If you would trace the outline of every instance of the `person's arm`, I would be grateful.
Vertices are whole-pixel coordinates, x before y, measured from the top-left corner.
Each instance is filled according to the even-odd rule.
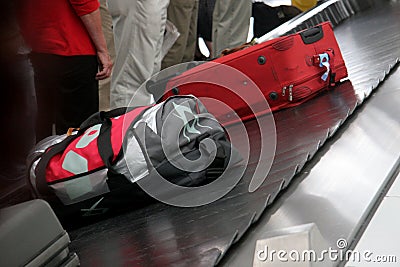
[[[100,71],[96,75],[96,79],[100,80],[109,77],[111,74],[112,67],[113,65],[107,49],[105,38],[102,30],[100,13],[99,8],[100,5],[98,0],[69,0],[69,1],[76,13],[81,19],[89,34],[96,48],[100,66]]]
[[[80,17],[88,32],[96,48],[99,61],[100,65],[100,71],[96,75],[96,79],[101,80],[110,77],[112,69],[113,64],[107,48],[105,38],[102,30],[100,13],[99,9],[95,10],[95,11]]]

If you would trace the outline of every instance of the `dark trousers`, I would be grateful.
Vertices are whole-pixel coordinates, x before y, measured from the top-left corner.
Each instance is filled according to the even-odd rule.
[[[67,132],[68,128],[78,128],[83,121],[99,109],[98,82],[95,78],[98,68],[97,56],[61,56],[49,54],[32,53],[30,56],[34,71],[34,76],[37,105],[36,140],[38,141],[52,134],[52,125],[55,124],[57,134],[63,134]]]
[[[0,134],[1,138],[1,148],[2,154],[0,162],[0,202],[2,202],[2,197],[7,195],[2,189],[6,190],[8,185],[10,190],[14,190],[17,185],[9,182],[25,179],[26,171],[26,157],[35,144],[34,126],[34,122],[36,111],[36,107],[33,80],[33,71],[27,55],[15,55],[11,54],[6,59],[0,58],[0,76],[2,97],[0,98],[1,118],[2,125]],[[2,181],[9,181],[2,184]]]

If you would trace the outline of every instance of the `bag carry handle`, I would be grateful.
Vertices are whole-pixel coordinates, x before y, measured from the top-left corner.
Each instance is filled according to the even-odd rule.
[[[80,126],[81,130],[82,128],[86,129],[93,126],[97,124],[102,124],[106,119],[122,115],[129,111],[133,109],[134,108],[126,107],[122,107],[107,111],[103,111],[97,112],[92,115],[85,120]]]
[[[320,25],[315,27],[304,31],[300,33],[300,35],[305,45],[306,44],[311,44],[316,42],[322,39],[324,35],[323,32],[322,26]]]

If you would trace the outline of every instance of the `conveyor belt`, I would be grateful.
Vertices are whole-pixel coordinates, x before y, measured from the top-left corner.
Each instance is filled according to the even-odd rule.
[[[336,241],[343,237],[348,242],[348,248],[353,250],[374,211],[400,169],[400,69],[397,67],[367,102],[362,106],[353,115],[317,153],[301,172],[291,183],[289,187],[266,211],[254,227],[250,229],[237,245],[228,250],[220,265],[232,267],[250,266],[253,260],[256,241],[265,238],[270,234],[285,228],[311,223],[315,223],[327,244],[323,249],[337,249]],[[371,27],[367,21],[365,27]],[[385,14],[383,10],[379,15]]]
[[[344,20],[362,11],[377,5],[380,4],[380,0],[327,0],[325,1],[321,1],[321,4],[307,12],[302,13],[268,33],[258,39],[258,42],[262,42],[281,36],[297,32],[314,26],[325,21],[330,21],[334,28]]]
[[[287,186],[295,174],[299,172],[305,164],[346,119],[366,98],[396,63],[400,54],[399,16],[400,4],[386,2],[383,6],[373,10],[366,11],[347,20],[337,27],[335,31],[349,70],[349,76],[352,83],[348,81],[328,93],[322,94],[297,108],[285,110],[274,114],[277,130],[277,151],[271,171],[261,187],[253,193],[248,193],[248,185],[253,171],[259,160],[259,134],[257,124],[253,121],[246,124],[251,140],[251,156],[249,166],[241,182],[225,197],[209,205],[196,208],[178,208],[165,205],[160,203],[69,232],[72,240],[71,249],[79,254],[82,266],[169,266],[212,266],[219,262],[231,245],[239,240],[254,222],[258,220],[266,207],[273,202],[280,191]],[[302,203],[307,206],[313,203]],[[398,116],[392,119],[398,121]]]

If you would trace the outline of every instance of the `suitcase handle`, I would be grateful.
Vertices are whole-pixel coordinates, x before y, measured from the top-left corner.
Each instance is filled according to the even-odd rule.
[[[316,42],[323,38],[324,35],[323,32],[321,25],[304,31],[300,33],[300,35],[305,45],[306,44],[311,44]]]
[[[202,64],[204,62],[196,62],[194,63],[192,62],[187,65],[186,69],[181,72],[177,72],[165,77],[157,79],[157,76],[153,77],[149,80],[147,81],[145,86],[146,86],[147,91],[152,94],[156,102],[159,103],[163,100],[163,97],[165,93],[165,90],[169,81],[174,78],[182,74],[182,73],[195,67]]]

